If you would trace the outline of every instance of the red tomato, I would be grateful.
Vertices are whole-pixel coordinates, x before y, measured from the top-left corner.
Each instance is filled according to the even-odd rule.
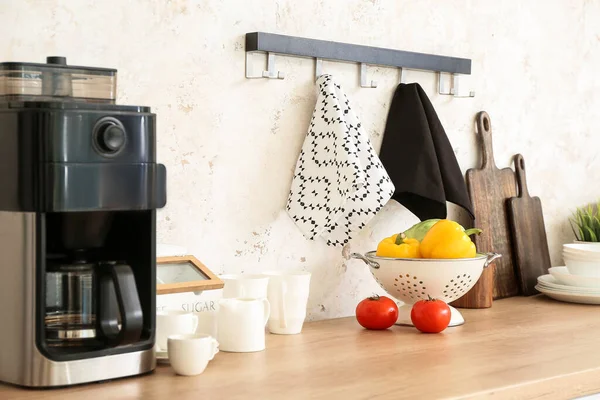
[[[398,308],[395,302],[390,297],[374,295],[363,300],[356,306],[356,318],[360,325],[367,329],[376,330],[380,330],[387,329],[395,323],[398,317]]]
[[[411,311],[411,321],[419,331],[426,333],[438,333],[443,331],[449,325],[451,318],[451,312],[449,306],[441,300],[431,299],[427,300],[421,300],[414,304]]]

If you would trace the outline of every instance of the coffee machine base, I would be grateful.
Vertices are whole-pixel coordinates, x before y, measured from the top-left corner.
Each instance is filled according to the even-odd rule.
[[[0,246],[2,253],[1,271],[4,278],[0,278],[0,292],[2,324],[0,331],[0,381],[26,387],[56,387],[93,382],[143,374],[154,370],[156,365],[155,353],[151,342],[145,349],[95,357],[57,361],[43,355],[36,344],[36,335],[41,334],[36,328],[36,312],[40,309],[32,306],[38,302],[41,291],[36,287],[36,261],[44,235],[39,234],[39,225],[36,221],[36,213],[0,212]]]
[[[87,359],[65,362],[56,362],[49,360],[39,353],[32,342],[31,355],[28,360],[24,360],[25,369],[17,370],[12,374],[8,371],[3,371],[4,381],[19,386],[35,388],[46,388],[67,386],[108,380],[144,374],[152,371],[156,368],[155,354],[153,349],[137,352],[100,357],[95,359]],[[14,375],[11,379],[7,374]]]

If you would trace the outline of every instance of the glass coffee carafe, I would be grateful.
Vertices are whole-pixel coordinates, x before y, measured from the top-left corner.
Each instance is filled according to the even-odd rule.
[[[46,303],[45,328],[47,343],[51,347],[116,346],[136,342],[140,337],[143,325],[143,315],[132,269],[128,264],[106,261],[94,263],[86,261],[83,252],[77,252],[73,260],[62,259],[49,262],[46,274]]]

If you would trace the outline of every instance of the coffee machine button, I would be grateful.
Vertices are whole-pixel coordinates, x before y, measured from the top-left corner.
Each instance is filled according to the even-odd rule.
[[[121,148],[125,141],[125,134],[122,128],[116,125],[110,126],[104,129],[101,139],[103,146],[113,152],[117,151]]]
[[[95,126],[93,132],[93,141],[95,149],[101,154],[107,156],[113,156],[119,152],[124,147],[126,140],[126,133],[124,127],[120,121],[114,118],[107,117],[98,121]]]

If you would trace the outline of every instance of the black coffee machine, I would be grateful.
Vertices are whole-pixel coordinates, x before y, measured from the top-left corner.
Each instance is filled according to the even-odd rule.
[[[135,375],[153,370],[155,366],[154,347],[156,285],[156,210],[166,204],[166,168],[156,162],[156,117],[148,107],[115,105],[117,71],[112,69],[69,66],[63,57],[49,57],[46,64],[18,63],[0,63],[0,247],[0,295],[2,302],[0,309],[0,381],[31,387],[62,386]]]

